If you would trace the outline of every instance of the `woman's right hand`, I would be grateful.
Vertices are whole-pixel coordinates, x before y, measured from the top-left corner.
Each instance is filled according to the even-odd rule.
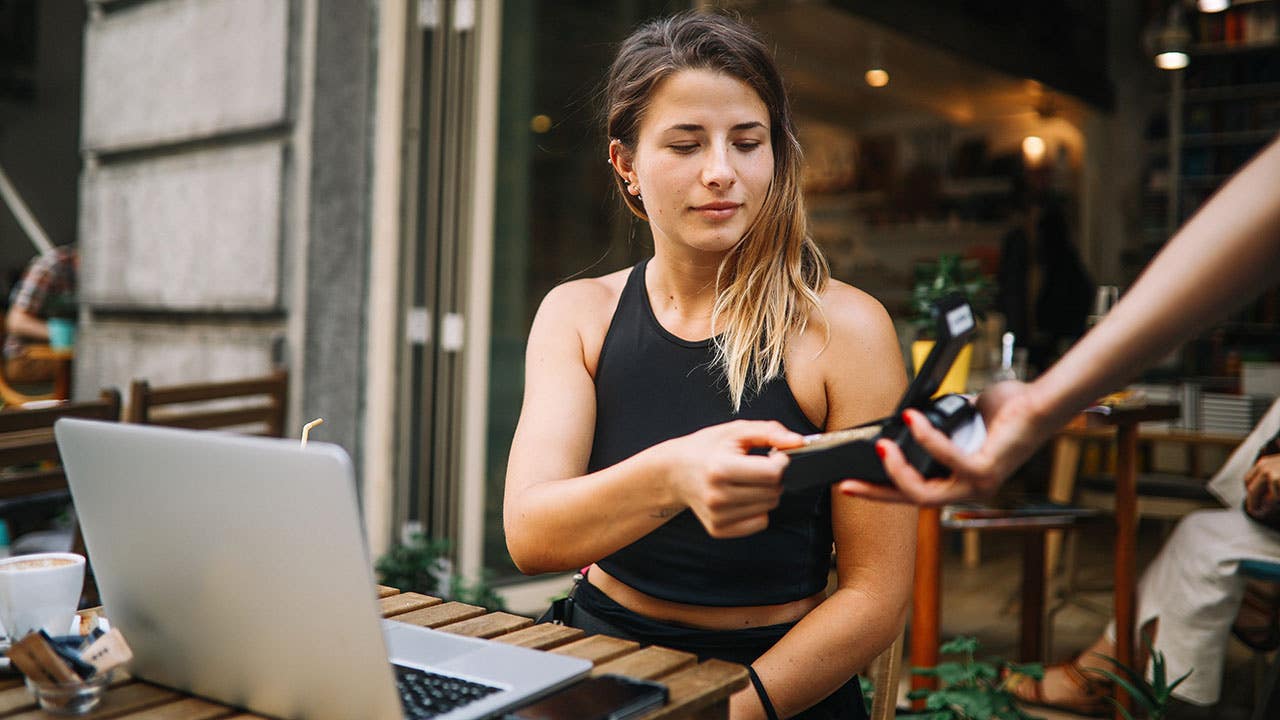
[[[663,454],[668,468],[667,482],[680,507],[671,508],[672,515],[686,507],[692,510],[709,534],[716,538],[742,537],[761,531],[768,526],[768,513],[778,504],[782,491],[781,474],[789,462],[789,457],[776,451],[766,455],[749,455],[753,448],[789,448],[803,444],[802,436],[788,430],[779,422],[739,420],[713,426],[662,443],[654,448]]]

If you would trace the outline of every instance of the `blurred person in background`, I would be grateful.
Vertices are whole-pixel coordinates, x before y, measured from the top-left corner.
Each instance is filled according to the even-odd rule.
[[[49,343],[48,320],[52,312],[68,312],[69,308],[56,308],[56,304],[68,304],[76,293],[80,257],[74,244],[55,247],[33,259],[12,291],[8,310],[5,317],[3,354],[5,358],[5,376],[11,383],[36,383],[49,381],[54,377],[55,365],[52,359],[29,357],[28,347],[32,342]]]
[[[1211,705],[1219,701],[1224,662],[1233,622],[1239,613],[1247,581],[1237,572],[1240,560],[1280,561],[1280,404],[1278,400],[1207,486],[1227,508],[1194,512],[1181,519],[1139,581],[1135,628],[1152,636],[1154,649],[1164,655],[1170,681],[1194,670],[1174,691],[1174,698],[1198,705]],[[1010,690],[1023,701],[1090,715],[1110,715],[1112,687],[1097,671],[1115,668],[1100,656],[1115,657],[1115,626],[1113,621],[1096,641],[1069,662],[1046,667],[1042,681],[1019,675],[1009,681]],[[1260,646],[1275,644],[1274,607],[1262,617],[1243,623],[1261,635],[1248,642]],[[1250,615],[1265,610],[1249,608]]]
[[[1070,236],[1070,228],[1061,203],[1043,191],[1028,188],[1026,180],[1017,179],[1015,183],[1015,203],[1018,207],[1015,226],[1003,237],[997,280],[996,306],[1006,319],[1006,329],[1013,332],[1018,346],[1027,348],[1029,362],[1036,369],[1046,368],[1072,343],[1084,333],[1086,320],[1094,294],[1094,285]]]

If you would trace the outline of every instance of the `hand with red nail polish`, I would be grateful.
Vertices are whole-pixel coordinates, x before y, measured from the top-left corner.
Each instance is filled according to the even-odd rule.
[[[1008,382],[995,385],[978,399],[978,408],[987,426],[987,440],[977,452],[968,455],[944,433],[936,429],[916,410],[905,410],[901,419],[909,427],[915,441],[935,459],[952,469],[952,476],[941,479],[927,479],[908,462],[897,444],[883,439],[877,442],[875,448],[894,486],[845,479],[838,487],[846,495],[885,501],[939,506],[963,500],[988,497],[998,489],[1000,485],[1040,444],[1043,421],[1037,420],[1032,408],[1029,386],[1018,382]]]

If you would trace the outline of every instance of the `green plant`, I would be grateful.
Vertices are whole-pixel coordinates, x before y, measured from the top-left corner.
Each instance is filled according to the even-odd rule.
[[[1099,654],[1096,655],[1112,664],[1119,673],[1103,669],[1090,669],[1086,671],[1105,677],[1123,688],[1132,700],[1145,710],[1146,716],[1151,720],[1161,720],[1166,714],[1173,690],[1187,678],[1193,670],[1188,670],[1184,675],[1169,683],[1165,659],[1162,653],[1155,651],[1149,637],[1143,634],[1144,644],[1151,659],[1152,671],[1152,679],[1147,681],[1144,673],[1133,669],[1112,657]],[[1109,701],[1118,708],[1127,720],[1134,720],[1129,711],[1121,706],[1114,698],[1108,697]]]
[[[908,694],[908,698],[925,700],[925,711],[897,716],[917,720],[988,720],[993,717],[1002,720],[1034,720],[1035,716],[1025,714],[1016,703],[1015,697],[1008,687],[1008,680],[1001,677],[1001,670],[1008,670],[1006,678],[1019,674],[1038,679],[1043,678],[1043,667],[1038,663],[1016,664],[994,658],[983,661],[975,659],[979,645],[975,637],[957,637],[943,644],[939,651],[944,655],[960,655],[960,660],[939,663],[936,667],[913,669],[913,674],[937,677],[940,687],[934,690],[926,689],[915,690]]]
[[[873,701],[875,689],[872,681],[865,676],[859,675],[860,688],[865,706],[866,715],[870,716],[872,711]]]
[[[921,339],[929,339],[934,331],[934,320],[930,312],[934,303],[950,294],[959,294],[966,298],[977,315],[982,316],[993,303],[993,289],[991,281],[982,274],[976,260],[963,258],[954,254],[943,254],[935,261],[918,263],[913,271],[915,279],[912,294],[912,321]]]
[[[410,591],[482,606],[492,610],[505,610],[505,604],[489,584],[490,576],[487,572],[471,584],[455,573],[448,541],[429,538],[421,533],[413,533],[407,543],[397,545],[377,560],[375,567],[380,583],[405,591]]]

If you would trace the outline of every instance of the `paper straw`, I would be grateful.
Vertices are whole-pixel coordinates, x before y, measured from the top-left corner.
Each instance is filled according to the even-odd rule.
[[[309,434],[313,427],[317,426],[324,423],[324,418],[317,418],[303,425],[301,436],[301,446],[305,447],[307,445]]]

